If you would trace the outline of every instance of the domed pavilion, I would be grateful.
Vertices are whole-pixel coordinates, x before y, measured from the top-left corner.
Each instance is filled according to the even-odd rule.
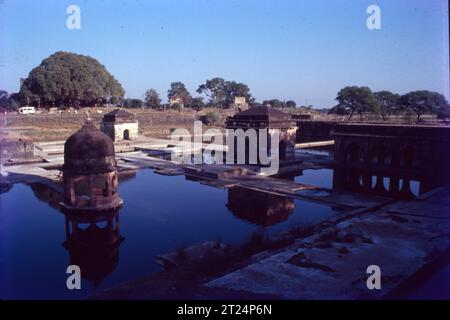
[[[94,126],[93,122],[88,120],[81,129],[66,140],[64,147],[64,162],[63,169],[64,191],[65,196],[62,204],[64,211],[107,211],[119,208],[123,202],[118,195],[118,187],[117,164],[115,158],[115,154],[113,141],[105,134]]]

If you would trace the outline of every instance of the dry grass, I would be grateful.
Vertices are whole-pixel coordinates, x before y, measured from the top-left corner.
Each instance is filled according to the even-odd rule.
[[[0,139],[6,138],[25,139],[37,142],[65,140],[73,133],[82,126],[86,118],[85,114],[81,112],[77,114],[46,114],[24,115],[8,115],[6,125],[4,115],[0,116],[1,129],[0,134]],[[165,112],[150,110],[133,109],[129,111],[135,114],[139,122],[140,134],[150,137],[159,138],[167,138],[174,128],[185,128],[192,131],[194,121],[211,110],[206,109],[199,112],[186,109],[180,112],[171,110]],[[232,114],[232,110],[219,110],[221,124],[223,123],[226,117]],[[98,128],[104,114],[91,113],[92,117]]]

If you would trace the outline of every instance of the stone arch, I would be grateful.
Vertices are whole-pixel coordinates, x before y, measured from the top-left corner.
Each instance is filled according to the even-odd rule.
[[[129,129],[125,129],[123,132],[123,139],[126,140],[130,140],[130,134]]]
[[[75,195],[76,197],[85,196],[90,196],[91,192],[91,187],[89,181],[87,177],[81,177],[74,182],[74,189]]]

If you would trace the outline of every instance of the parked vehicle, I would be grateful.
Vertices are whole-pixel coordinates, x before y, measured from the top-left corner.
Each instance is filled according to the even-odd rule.
[[[36,108],[34,107],[28,106],[23,107],[19,108],[19,114],[32,114],[36,113]]]

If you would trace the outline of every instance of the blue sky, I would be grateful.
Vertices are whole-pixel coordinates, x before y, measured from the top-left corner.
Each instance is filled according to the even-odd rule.
[[[68,51],[89,55],[99,60],[122,84],[128,97],[142,98],[146,89],[155,88],[164,99],[171,81],[183,81],[192,94],[204,80],[217,76],[246,83],[258,101],[271,98],[292,99],[299,104],[312,104],[317,107],[329,107],[335,104],[334,99],[338,90],[347,85],[364,85],[376,90],[385,89],[400,93],[421,89],[437,91],[449,98],[448,31],[447,0],[270,0],[164,0],[159,1],[117,0],[41,0],[37,1],[17,0],[0,0],[0,88],[13,92],[19,90],[19,78],[27,76],[30,70],[55,51]],[[366,28],[367,6],[375,4],[381,8],[382,30],[370,30]],[[66,29],[67,8],[71,3],[81,7],[81,30]]]

